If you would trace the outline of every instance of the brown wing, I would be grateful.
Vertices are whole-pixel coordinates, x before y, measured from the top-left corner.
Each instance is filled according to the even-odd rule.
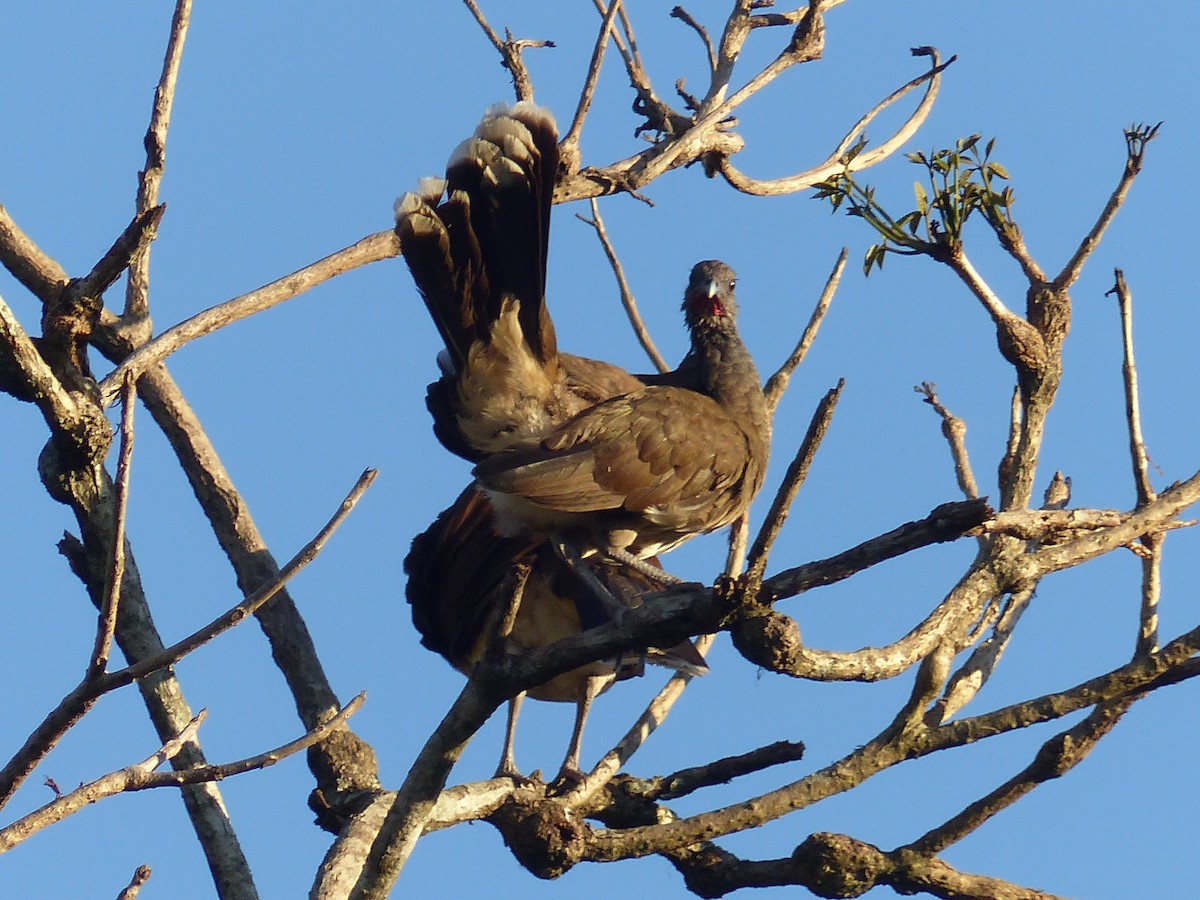
[[[645,385],[640,376],[636,376],[615,365],[602,361],[560,352],[559,360],[565,386],[570,393],[579,399],[581,404],[578,411],[609,399],[641,390]]]
[[[713,507],[714,495],[735,491],[746,474],[749,455],[748,438],[741,428],[713,399],[680,388],[649,388],[602,403],[578,415],[531,450],[498,455],[479,464],[475,472],[482,484],[493,490],[516,495],[547,509],[571,513],[621,509],[648,514],[647,518],[664,523],[690,521]]]

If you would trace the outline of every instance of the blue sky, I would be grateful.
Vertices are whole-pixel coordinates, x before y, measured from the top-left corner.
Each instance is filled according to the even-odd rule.
[[[1194,45],[1200,14],[1188,4],[987,4],[850,0],[828,14],[825,59],[792,71],[740,111],[744,172],[773,178],[818,162],[863,110],[921,69],[907,49],[929,43],[956,55],[935,110],[909,149],[930,149],[982,131],[1014,179],[1017,218],[1035,257],[1056,272],[1099,212],[1124,166],[1123,126],[1165,121],[1127,204],[1077,284],[1063,386],[1049,425],[1039,486],[1058,468],[1073,476],[1075,505],[1128,508],[1134,499],[1125,440],[1113,267],[1123,267],[1134,294],[1144,428],[1158,488],[1191,475],[1200,463],[1194,354],[1200,323],[1189,276],[1197,122]],[[393,198],[439,168],[488,104],[512,95],[496,56],[460,4],[225,4],[197,4],[181,73],[161,198],[169,205],[152,255],[152,311],[157,331],[389,226]],[[466,483],[468,468],[434,442],[422,401],[438,341],[401,262],[393,259],[353,273],[181,350],[168,364],[199,414],[278,559],[288,559],[322,524],[364,467],[379,467],[379,481],[319,559],[292,587],[342,700],[365,688],[369,700],[352,725],[379,753],[383,781],[394,788],[462,683],[443,661],[420,648],[403,601],[402,559],[409,541]],[[964,419],[980,489],[993,495],[1012,382],[983,311],[962,286],[927,260],[894,259],[866,280],[858,265],[872,234],[803,194],[756,201],[689,169],[669,174],[646,190],[656,206],[611,197],[601,207],[649,325],[668,359],[685,349],[677,302],[693,261],[720,256],[739,270],[743,333],[765,373],[788,353],[842,245],[852,260],[818,341],[780,408],[769,489],[777,483],[819,397],[843,375],[848,383],[832,429],[774,553],[772,569],[830,555],[958,497],[939,424],[911,387],[933,380],[945,404]],[[170,17],[162,4],[49,4],[6,9],[0,34],[0,199],[17,222],[73,275],[85,274],[131,217],[142,143]],[[1192,886],[1197,686],[1184,684],[1142,702],[1075,772],[1038,790],[945,855],[953,865],[1069,896],[1183,896]],[[80,676],[93,637],[91,607],[54,547],[72,516],[44,494],[35,471],[46,428],[34,409],[5,398],[0,546],[9,688],[0,707],[8,754]],[[695,683],[630,769],[649,776],[786,738],[807,743],[806,760],[680,804],[683,813],[790,781],[866,741],[889,720],[912,678],[874,686],[797,683],[757,672],[719,638],[709,676]],[[212,887],[176,794],[165,791],[112,798],[29,840],[0,863],[12,896],[114,896],[141,862],[155,869],[143,896],[211,897]],[[1139,563],[1126,551],[1044,582],[999,671],[967,712],[978,712],[1075,683],[1126,662],[1135,640]],[[726,845],[758,859],[786,854],[811,831],[844,831],[887,848],[909,841],[1024,767],[1054,725],[929,758]],[[140,410],[129,529],[159,629],[170,640],[235,603],[236,586],[163,440]],[[474,824],[422,840],[400,884],[404,896],[683,896],[680,878],[659,859],[579,868],[554,883],[537,882],[515,864],[490,826]],[[251,622],[177,666],[189,702],[210,712],[200,736],[212,761],[251,755],[301,732],[261,634]],[[812,646],[848,650],[893,641],[920,620],[961,574],[970,546],[926,550],[786,604]],[[328,842],[303,805],[312,782],[301,757],[221,785],[265,897],[303,897]],[[558,208],[551,249],[550,301],[563,348],[645,369],[635,342],[619,318],[610,272],[578,208]],[[43,776],[66,788],[146,756],[158,746],[135,692],[105,697],[46,761],[5,812],[22,814],[49,799]],[[594,35],[591,4],[483,2],[494,26],[559,44],[528,56],[539,100],[567,122]],[[662,93],[681,75],[698,90],[704,62],[694,35],[668,16],[672,3],[633,5],[643,54]],[[626,81],[611,57],[582,145],[585,163],[603,163],[638,150]],[[1178,531],[1167,540],[1162,617],[1164,639],[1196,625],[1197,538]],[[520,765],[554,771],[570,730],[569,706],[527,703],[517,741]],[[603,697],[585,735],[585,763],[611,746],[663,680],[654,674]],[[974,262],[1011,307],[1022,306],[1021,275],[977,232],[967,237]],[[696,540],[669,558],[677,574],[710,581],[724,556],[721,537]],[[494,767],[503,725],[497,716],[471,744],[452,781],[485,778]],[[917,171],[899,156],[864,177],[905,210]],[[39,309],[4,272],[0,294],[32,331]],[[762,30],[749,42],[742,73],[775,53],[783,36]],[[720,13],[697,5],[691,12],[713,25]]]

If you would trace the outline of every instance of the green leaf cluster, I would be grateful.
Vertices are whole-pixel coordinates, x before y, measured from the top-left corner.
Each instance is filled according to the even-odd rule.
[[[817,186],[815,199],[828,200],[835,212],[845,204],[847,213],[865,219],[884,239],[867,250],[863,270],[868,275],[872,268],[881,268],[887,254],[926,255],[944,262],[961,248],[965,224],[975,212],[981,215],[1007,247],[1019,241],[1020,232],[1010,213],[1015,197],[1011,186],[999,183],[1010,180],[1005,166],[991,159],[995,138],[980,149],[980,134],[956,141],[953,148],[907,154],[908,160],[924,169],[922,177],[914,181],[915,208],[901,215],[890,214],[877,199],[873,187],[857,183],[852,176],[853,161],[864,145],[860,142],[845,155],[843,171]]]

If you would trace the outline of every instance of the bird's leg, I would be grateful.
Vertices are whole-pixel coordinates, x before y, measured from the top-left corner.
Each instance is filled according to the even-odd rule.
[[[601,551],[605,556],[615,562],[629,567],[665,587],[676,585],[684,583],[681,579],[621,548],[610,546]]]
[[[576,577],[585,585],[607,613],[615,620],[619,621],[628,609],[597,576],[585,562],[575,547],[569,542],[556,536],[551,542],[555,551]]]
[[[519,781],[526,780],[516,767],[514,749],[515,731],[518,715],[525,696],[525,692],[521,692],[511,699],[508,704],[507,725],[501,758],[494,777],[509,777]]]
[[[552,543],[557,554],[579,580],[599,602],[604,612],[614,621],[619,623],[629,610],[631,604],[616,595],[613,589],[601,580],[570,543],[564,540],[554,539]],[[614,662],[618,680],[639,676],[643,674],[645,662],[645,652],[632,654],[627,653],[616,657]],[[584,621],[588,617],[578,597],[576,597],[576,607],[579,612],[582,628],[594,627]]]
[[[552,788],[557,792],[563,793],[574,788],[583,781],[584,776],[579,767],[583,731],[586,719],[593,701],[603,690],[611,679],[611,674],[586,678],[581,695],[577,702],[575,721],[569,746],[558,774],[552,783]]]

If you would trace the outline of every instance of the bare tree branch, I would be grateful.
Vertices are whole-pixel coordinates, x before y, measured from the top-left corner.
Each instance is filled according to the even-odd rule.
[[[914,388],[942,419],[942,432],[949,444],[954,464],[957,482],[967,499],[973,499],[979,496],[978,487],[974,477],[965,443],[966,425],[962,419],[955,416],[941,403],[936,394],[936,386],[930,382],[924,382]]]
[[[836,263],[828,278],[807,324],[791,354],[768,380],[764,388],[768,412],[773,415],[794,371],[804,360],[828,311],[839,284],[848,256],[848,248],[843,247]]]
[[[152,115],[145,137],[146,163],[139,175],[137,210],[139,215],[148,211],[158,204],[159,189],[164,172],[166,143],[177,82],[191,11],[191,0],[177,0],[171,25],[170,34],[159,81],[156,88]],[[148,338],[150,333],[149,310],[149,242],[140,247],[130,261],[125,306],[121,319],[125,328],[138,327],[143,329],[141,340]]]
[[[202,710],[179,735],[146,760],[108,774],[56,799],[0,831],[0,853],[7,851],[33,834],[102,799],[119,793],[138,791],[161,787],[177,787],[204,782],[218,781],[231,776],[268,767],[313,745],[344,724],[361,706],[365,699],[365,694],[360,693],[342,710],[326,723],[302,736],[275,749],[226,764],[205,766],[179,771],[158,773],[154,771],[167,760],[175,756],[186,742],[192,739],[207,713]]]
[[[1156,137],[1162,122],[1152,126],[1132,125],[1124,131],[1127,155],[1122,176],[1100,215],[1073,255],[1053,282],[1056,289],[1063,290],[1070,287],[1078,278],[1086,261],[1100,241],[1103,234],[1122,205],[1134,181],[1141,170],[1147,144]]]
[[[830,424],[845,383],[842,378],[836,386],[827,392],[815,410],[806,434],[785,474],[781,484],[750,551],[747,579],[751,586],[760,583],[765,570],[770,549],[782,528],[795,497],[806,480],[810,466]]]
[[[527,69],[524,64],[521,54],[524,49],[530,47],[555,47],[553,41],[537,41],[525,39],[514,39],[510,31],[506,29],[503,41],[490,25],[474,0],[464,0],[465,4],[495,49],[500,53],[503,66],[509,70],[512,76],[515,93],[518,100],[532,100],[534,95],[532,83]]]
[[[699,23],[681,6],[672,7],[670,15],[682,21],[698,35],[704,45],[709,65],[710,79],[716,81],[718,65],[716,51],[706,29]]]
[[[641,798],[657,800],[675,799],[692,793],[703,788],[719,784],[726,784],[738,777],[760,771],[770,767],[800,760],[805,752],[805,746],[802,742],[779,741],[750,752],[720,759],[705,765],[683,769],[666,776],[660,776],[627,784],[623,789]]]
[[[934,65],[929,71],[900,87],[865,114],[847,133],[824,161],[804,171],[782,178],[767,180],[749,178],[734,166],[727,157],[721,157],[718,170],[731,186],[744,193],[759,196],[769,196],[793,193],[806,189],[846,170],[855,171],[869,167],[892,155],[912,138],[927,118],[938,95],[941,71],[957,60],[955,56],[943,63],[938,62],[934,48],[918,48],[913,55],[933,55]],[[874,118],[909,92],[924,83],[929,83],[926,92],[918,106],[894,134],[878,146],[861,152],[848,162],[845,158],[847,151],[862,139],[866,128]]]
[[[120,427],[121,438],[117,471],[115,512],[111,558],[103,601],[101,606],[95,642],[85,681],[99,677],[106,670],[116,625],[121,584],[123,580],[125,560],[125,529],[127,514],[130,468],[134,439],[134,409],[136,397],[136,383],[132,375],[127,375],[122,386],[122,413]]]
[[[391,230],[370,235],[340,251],[247,294],[210,308],[171,328],[133,353],[100,383],[102,404],[112,403],[125,372],[132,372],[137,376],[189,342],[300,295],[318,284],[352,269],[398,255],[400,251],[399,240]]]
[[[136,900],[142,886],[149,880],[151,873],[151,868],[147,865],[143,864],[137,868],[128,886],[118,895],[117,900]]]
[[[584,121],[591,105],[602,65],[605,52],[616,16],[623,8],[622,0],[613,0],[603,18],[588,67],[586,76],[572,121],[565,135],[560,142],[560,152],[563,166],[569,171],[577,171],[580,158],[579,143]]]
[[[107,675],[101,681],[106,691],[141,678],[153,671],[173,664],[188,654],[238,624],[268,601],[289,581],[320,554],[329,539],[350,513],[375,479],[378,470],[368,469],[364,471],[331,518],[322,528],[282,569],[278,578],[258,590],[208,624],[160,652]]]
[[[1117,294],[1122,329],[1123,365],[1123,377],[1130,452],[1135,487],[1139,506],[1153,501],[1157,496],[1150,481],[1147,452],[1142,434],[1138,381],[1133,345],[1132,297],[1121,269],[1115,269],[1115,287],[1108,292]],[[1138,654],[1153,653],[1158,647],[1158,606],[1161,593],[1161,567],[1163,535],[1151,534],[1142,539],[1148,554],[1142,559],[1143,581],[1140,609],[1140,620],[1136,648]]]

